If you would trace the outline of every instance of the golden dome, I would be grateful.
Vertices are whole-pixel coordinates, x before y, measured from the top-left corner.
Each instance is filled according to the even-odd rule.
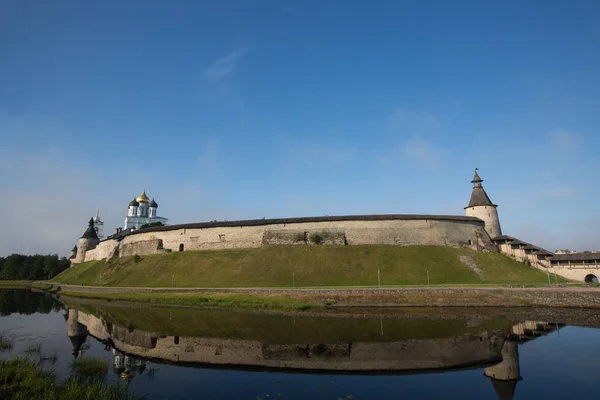
[[[136,199],[137,202],[140,203],[149,203],[150,201],[150,200],[146,194],[144,189],[142,193]]]

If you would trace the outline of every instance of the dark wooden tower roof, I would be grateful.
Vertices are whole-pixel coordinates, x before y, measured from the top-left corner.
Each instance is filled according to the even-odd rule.
[[[94,228],[94,223],[93,218],[90,218],[87,229],[86,230],[83,234],[81,238],[84,239],[94,239],[99,240],[95,229]]]
[[[481,183],[483,181],[478,174],[478,170],[476,167],[473,180],[471,182],[474,184],[472,194],[470,199],[469,204],[466,208],[477,206],[490,206],[497,207],[497,205],[493,204],[484,189]]]

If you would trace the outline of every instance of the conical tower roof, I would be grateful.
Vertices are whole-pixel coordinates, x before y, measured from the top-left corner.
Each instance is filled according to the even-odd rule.
[[[499,400],[512,400],[514,396],[515,391],[517,382],[517,380],[499,380],[491,377],[492,384],[495,390]]]
[[[469,204],[466,208],[477,206],[490,206],[497,207],[497,205],[493,204],[484,189],[481,183],[483,181],[480,177],[478,173],[478,169],[476,167],[473,180],[471,182],[474,184],[472,194],[470,199]]]
[[[88,226],[81,238],[86,239],[94,239],[99,240],[95,229],[94,228],[94,221],[91,217],[88,223]]]

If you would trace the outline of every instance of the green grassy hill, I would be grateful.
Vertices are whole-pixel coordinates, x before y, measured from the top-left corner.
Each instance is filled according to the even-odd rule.
[[[255,249],[236,249],[213,251],[192,251],[116,259],[110,262],[94,261],[75,265],[55,277],[53,281],[63,283],[106,286],[159,287],[170,287],[174,276],[174,287],[291,287],[294,273],[296,287],[333,286],[377,286],[377,271],[380,270],[382,286],[397,285],[427,285],[427,271],[429,271],[431,285],[446,284],[547,284],[547,276],[542,272],[499,253],[476,252],[469,249],[429,246],[414,246],[408,247],[377,245],[356,246],[272,246]],[[476,268],[470,267],[461,262],[460,256],[468,256]]]

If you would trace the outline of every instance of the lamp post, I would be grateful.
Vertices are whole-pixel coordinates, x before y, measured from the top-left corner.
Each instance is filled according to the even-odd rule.
[[[174,286],[174,273],[172,276],[172,289]]]

